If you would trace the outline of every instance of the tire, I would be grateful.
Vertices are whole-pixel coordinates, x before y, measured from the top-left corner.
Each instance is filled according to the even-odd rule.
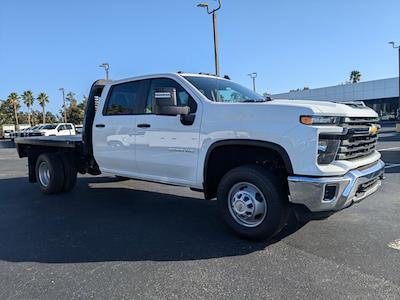
[[[288,203],[287,194],[284,183],[279,179],[280,177],[265,168],[255,165],[245,165],[233,169],[223,176],[218,186],[217,197],[217,205],[224,219],[231,229],[244,238],[255,240],[266,240],[271,238],[283,228],[287,219],[288,211]]]
[[[64,170],[62,162],[58,155],[54,153],[47,153],[45,154],[41,154],[37,159],[35,168],[37,181],[41,190],[45,194],[54,194],[59,193],[62,191],[64,180]]]
[[[73,160],[73,156],[66,153],[60,153],[59,156],[62,162],[64,171],[64,181],[62,189],[62,192],[69,192],[73,189],[76,184],[77,180],[77,173],[78,173],[75,161]]]

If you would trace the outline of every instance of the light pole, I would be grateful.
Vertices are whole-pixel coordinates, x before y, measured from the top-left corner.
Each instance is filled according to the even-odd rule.
[[[399,132],[400,132],[400,45],[396,46],[395,47],[395,42],[392,41],[388,43],[391,45],[392,45],[393,48],[398,50],[398,64],[399,72],[398,77],[399,75],[398,82],[398,88],[399,92],[398,97],[399,97],[398,102],[397,117],[396,131]]]
[[[216,11],[218,11],[221,7],[221,0],[218,0],[218,7],[210,11],[209,6],[209,4],[205,2],[200,3],[196,6],[206,8],[208,14],[212,14],[213,22],[213,26],[214,44],[214,48],[215,66],[215,70],[216,76],[220,76],[219,65],[219,58],[218,43],[217,24],[217,16]]]
[[[108,81],[109,77],[109,64],[107,63],[103,63],[100,65],[98,66],[101,67],[105,69],[106,75],[106,81]]]
[[[256,92],[256,84],[257,72],[254,72],[247,75],[251,78],[252,78],[253,86],[253,91]]]
[[[67,119],[66,106],[65,91],[64,88],[59,88],[59,89],[62,93],[63,98],[63,102],[64,116],[64,122],[67,123]]]

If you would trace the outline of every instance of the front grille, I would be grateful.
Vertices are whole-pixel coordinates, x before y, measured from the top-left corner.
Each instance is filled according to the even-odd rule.
[[[373,125],[379,128],[378,122],[378,118],[360,117],[346,117],[341,120],[341,125],[344,129],[345,134],[341,141],[336,158],[336,160],[350,160],[370,155],[375,149],[378,137],[376,133],[371,135],[370,130],[371,126]]]

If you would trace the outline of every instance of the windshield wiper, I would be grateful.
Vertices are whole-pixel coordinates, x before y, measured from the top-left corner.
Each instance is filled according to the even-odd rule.
[[[266,100],[264,99],[247,99],[242,101],[243,102],[258,102],[256,103],[261,102],[266,102]]]

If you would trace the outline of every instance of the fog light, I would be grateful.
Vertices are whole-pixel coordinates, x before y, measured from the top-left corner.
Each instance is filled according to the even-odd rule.
[[[325,188],[323,201],[331,201],[335,198],[336,194],[337,186],[335,185],[326,185]]]

